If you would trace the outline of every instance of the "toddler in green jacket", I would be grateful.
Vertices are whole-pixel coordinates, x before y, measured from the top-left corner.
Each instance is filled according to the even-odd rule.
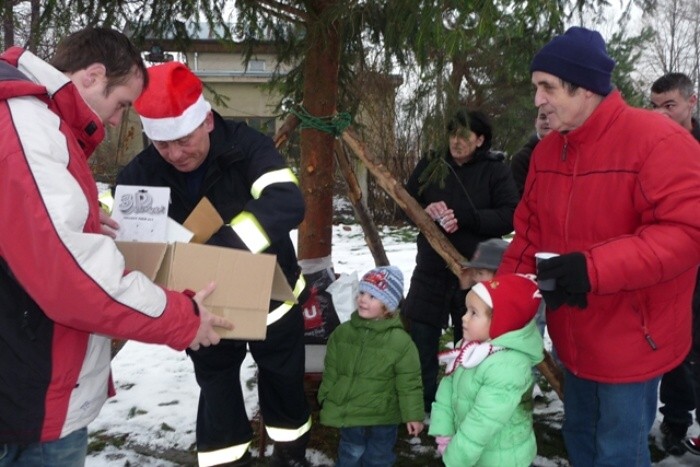
[[[435,437],[445,465],[449,467],[488,466],[530,466],[536,455],[536,444],[532,421],[532,405],[531,392],[534,381],[531,368],[543,360],[543,342],[534,320],[541,298],[533,275],[507,274],[477,283],[466,296],[466,313],[462,319],[463,340],[457,348],[440,354],[439,358],[447,367],[433,404],[429,434]]]
[[[410,337],[404,330],[396,311],[403,296],[403,274],[393,265],[372,269],[363,276],[360,282],[356,310],[349,321],[338,326],[329,338],[325,360],[323,379],[318,392],[318,399],[321,406],[320,423],[341,429],[336,467],[371,465],[391,466],[395,460],[394,448],[397,438],[398,424],[405,423],[409,434],[418,435],[423,429],[423,401],[420,365],[417,349]]]

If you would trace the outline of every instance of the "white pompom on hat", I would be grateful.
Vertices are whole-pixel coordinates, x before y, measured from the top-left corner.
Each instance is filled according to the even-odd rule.
[[[149,138],[154,141],[173,141],[192,133],[205,119],[211,108],[210,103],[204,99],[202,82],[193,72],[182,63],[173,61],[153,66],[147,69],[149,77],[149,85],[134,103],[134,108],[140,117],[144,131]]]

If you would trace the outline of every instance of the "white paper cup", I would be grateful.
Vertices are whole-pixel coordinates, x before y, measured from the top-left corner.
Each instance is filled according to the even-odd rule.
[[[556,286],[556,279],[538,280],[537,281],[539,289],[543,291],[551,291],[555,290]],[[535,255],[536,265],[542,260],[549,259],[553,257],[559,256],[559,254],[550,252],[536,252]]]

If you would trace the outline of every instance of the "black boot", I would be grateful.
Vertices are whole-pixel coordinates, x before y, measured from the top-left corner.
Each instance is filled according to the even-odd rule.
[[[662,436],[662,446],[667,453],[673,456],[681,456],[686,452],[686,448],[683,443],[687,433],[688,426],[684,424],[674,423],[665,420],[660,424],[660,429]]]
[[[310,463],[306,459],[305,455],[310,436],[310,432],[307,432],[296,440],[288,442],[275,442],[272,455],[269,464],[270,467],[310,467]]]

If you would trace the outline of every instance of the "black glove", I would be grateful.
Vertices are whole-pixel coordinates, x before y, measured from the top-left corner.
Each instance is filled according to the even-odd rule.
[[[547,293],[542,293],[545,302],[550,309],[556,309],[564,303],[584,309],[587,305],[587,300],[586,295],[591,289],[587,271],[585,256],[579,252],[560,255],[546,260],[540,261],[537,267],[537,275],[539,280],[553,279],[557,282],[555,291]],[[546,294],[550,296],[548,301]]]
[[[555,310],[564,304],[572,306],[576,306],[583,309],[587,307],[587,300],[586,293],[575,293],[571,294],[559,287],[552,291],[547,291],[541,290],[540,292],[548,310],[552,311]]]
[[[567,294],[561,289],[558,288],[552,291],[547,291],[541,290],[540,292],[548,310],[552,311],[557,309],[561,306],[567,302]]]

